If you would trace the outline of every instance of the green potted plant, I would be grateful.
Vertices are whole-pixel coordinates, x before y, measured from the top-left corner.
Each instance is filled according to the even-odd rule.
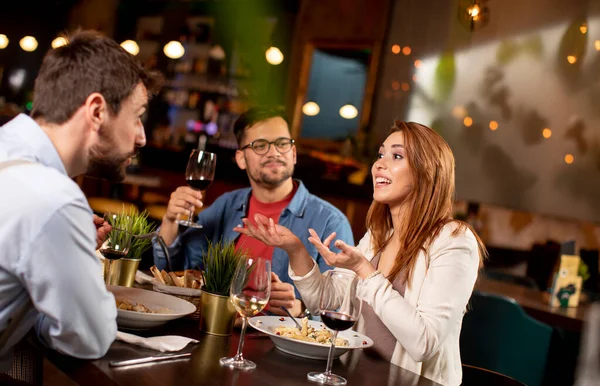
[[[203,281],[199,327],[201,331],[214,335],[226,336],[231,335],[236,314],[236,311],[229,299],[230,287],[237,269],[245,260],[247,256],[247,251],[239,249],[236,251],[234,242],[224,242],[221,240],[217,242],[209,241],[203,260],[204,269],[203,274]]]
[[[112,275],[111,274],[110,284],[131,287],[135,280],[135,274],[139,266],[143,253],[151,247],[152,239],[139,239],[135,238],[131,241],[131,245],[126,256],[113,262]],[[112,226],[117,228],[124,229],[118,224],[123,224],[127,221],[131,221],[131,226],[130,230],[133,235],[139,235],[151,233],[155,230],[156,225],[148,220],[148,215],[147,211],[139,212],[133,209],[128,213],[124,210],[117,215]]]

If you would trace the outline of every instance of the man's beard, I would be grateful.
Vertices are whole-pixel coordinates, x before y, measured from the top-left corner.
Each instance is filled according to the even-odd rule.
[[[126,175],[126,160],[136,154],[132,152],[125,155],[114,154],[117,145],[113,135],[107,133],[106,127],[105,130],[100,130],[100,139],[99,143],[92,146],[89,152],[89,160],[88,169],[86,174],[89,176],[106,179],[113,182],[119,182],[123,181]]]
[[[267,160],[260,165],[261,169],[256,173],[251,173],[249,169],[247,169],[247,173],[250,179],[257,183],[262,185],[268,187],[274,188],[279,186],[290,178],[293,174],[293,166],[290,168],[287,167],[287,163],[283,161],[277,160]],[[280,174],[279,173],[275,174],[264,171],[263,166],[269,162],[278,162],[285,167],[284,171]]]

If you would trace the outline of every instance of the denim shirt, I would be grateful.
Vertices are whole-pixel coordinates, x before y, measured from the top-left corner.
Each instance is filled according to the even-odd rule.
[[[197,222],[204,227],[200,229],[188,228],[181,232],[168,248],[173,270],[193,269],[202,268],[202,259],[207,247],[207,240],[218,242],[221,238],[226,242],[237,240],[240,234],[232,230],[236,226],[243,226],[241,219],[246,217],[252,188],[243,188],[226,193],[219,197],[214,203],[199,214]],[[278,223],[287,228],[303,242],[309,254],[316,262],[321,272],[331,269],[316,249],[308,240],[309,234],[308,229],[313,228],[322,240],[333,232],[337,232],[337,238],[350,245],[354,245],[353,235],[349,222],[343,213],[331,204],[309,193],[301,181],[295,180],[298,184],[298,188],[293,198],[286,208],[281,213]],[[288,274],[289,257],[285,251],[279,248],[275,248],[272,257],[272,271],[277,274],[282,281],[294,285]],[[155,266],[160,269],[165,269],[167,264],[165,257],[158,243],[154,240],[153,245]],[[300,295],[296,288],[296,297],[300,299]],[[338,252],[338,249],[332,246],[332,251]]]

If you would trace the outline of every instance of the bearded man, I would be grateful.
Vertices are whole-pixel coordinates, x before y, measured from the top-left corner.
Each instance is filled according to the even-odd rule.
[[[248,250],[251,256],[267,258],[272,261],[272,285],[269,307],[270,312],[279,315],[286,315],[280,306],[287,307],[293,316],[299,316],[305,309],[288,274],[289,259],[286,252],[281,249],[268,246],[260,241],[237,232],[234,228],[242,226],[244,221],[255,223],[254,219],[257,214],[263,215],[288,228],[301,239],[321,271],[331,269],[308,240],[308,229],[312,228],[322,237],[327,237],[333,232],[337,232],[337,237],[350,245],[355,245],[350,225],[342,212],[329,203],[309,193],[301,181],[292,178],[297,155],[295,143],[291,137],[288,125],[281,111],[266,107],[255,107],[241,114],[233,126],[238,144],[236,161],[239,168],[247,171],[250,187],[232,191],[222,195],[210,206],[199,214],[197,221],[203,229],[187,228],[181,232],[176,220],[181,216],[186,216],[194,207],[203,205],[201,193],[186,186],[179,187],[172,194],[159,231],[168,246],[173,270],[202,267],[202,257],[207,248],[207,241],[217,242],[221,239],[226,242],[234,240],[236,247]],[[166,259],[159,245],[154,243],[154,261],[159,270],[166,267]]]
[[[49,51],[45,57],[35,82],[32,116],[20,114],[0,128],[0,247],[0,361],[0,383],[10,383],[1,373],[8,371],[12,361],[12,348],[33,328],[40,343],[65,354],[84,359],[99,358],[105,354],[117,334],[115,298],[107,290],[101,276],[101,265],[94,252],[111,228],[102,219],[94,218],[85,196],[72,178],[82,173],[119,182],[124,178],[126,168],[138,146],[145,146],[145,136],[141,118],[146,109],[148,97],[157,91],[160,77],[146,70],[128,53],[113,40],[92,31],[79,31],[68,38],[69,44]]]

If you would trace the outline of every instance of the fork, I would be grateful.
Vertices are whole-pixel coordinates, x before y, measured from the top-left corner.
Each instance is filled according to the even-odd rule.
[[[302,330],[302,327],[296,319],[296,318],[293,317],[289,311],[285,306],[280,306],[281,309],[293,320],[296,325],[296,327],[300,330]]]

